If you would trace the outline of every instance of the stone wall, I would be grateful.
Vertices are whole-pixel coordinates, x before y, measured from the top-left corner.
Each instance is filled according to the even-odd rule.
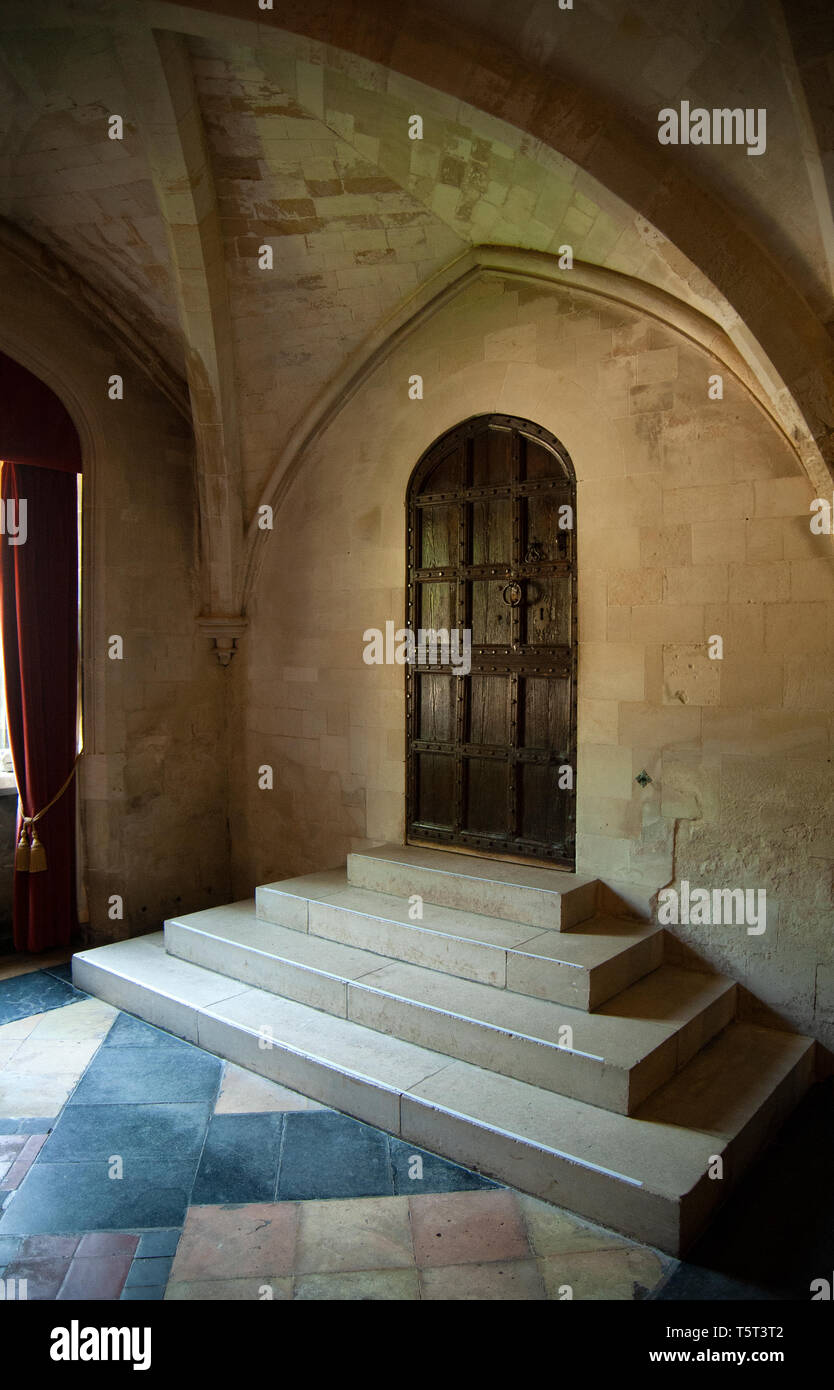
[[[475,413],[507,411],[550,428],[571,453],[578,479],[579,653],[578,870],[604,878],[639,911],[662,886],[685,878],[696,886],[767,889],[767,931],[755,937],[742,925],[673,928],[683,947],[730,974],[788,1022],[833,1043],[831,740],[834,704],[834,574],[830,539],[809,533],[810,488],[790,444],[732,373],[672,326],[601,296],[492,279],[471,285],[425,323],[375,369],[308,453],[278,515],[249,612],[251,628],[233,667],[232,746],[233,871],[237,896],[270,879],[340,863],[351,847],[404,836],[404,685],[402,668],[364,665],[362,631],[404,617],[404,497],[409,474],[423,450],[444,430]],[[708,376],[724,375],[723,400],[708,399]],[[424,378],[424,400],[408,399],[408,377]],[[274,789],[258,789],[258,768],[274,767]],[[723,637],[723,660],[706,655],[710,636]],[[644,790],[634,779],[643,769],[653,779]]]
[[[18,261],[0,256],[1,347],[52,386],[66,404],[79,430],[84,454],[82,638],[86,750],[80,769],[82,852],[90,915],[88,935],[95,942],[159,929],[165,916],[227,899],[229,890],[224,693],[225,676],[194,622],[199,611],[197,507],[191,430],[128,354]],[[108,379],[113,372],[124,376],[124,400],[109,400]],[[117,634],[124,640],[123,660],[108,658],[108,639]],[[123,918],[110,918],[110,900],[117,894],[123,901]]]

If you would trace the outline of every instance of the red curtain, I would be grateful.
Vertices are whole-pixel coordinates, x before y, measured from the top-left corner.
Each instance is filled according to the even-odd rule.
[[[0,536],[0,601],[9,737],[24,814],[30,817],[41,811],[62,787],[76,759],[77,721],[78,602],[77,471],[81,464],[77,434],[62,404],[44,384],[0,353],[0,459],[4,459],[0,492],[4,534]],[[14,871],[14,939],[17,950],[36,952],[68,944],[76,926],[75,844],[76,778],[36,825],[46,853],[47,870],[34,873]],[[25,543],[11,544],[9,521],[22,526],[25,501]]]

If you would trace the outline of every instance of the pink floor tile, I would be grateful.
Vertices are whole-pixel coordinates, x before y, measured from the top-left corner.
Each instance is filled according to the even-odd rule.
[[[422,1268],[495,1261],[528,1260],[533,1258],[515,1195],[506,1191],[477,1191],[445,1194],[427,1194],[410,1198],[412,1225],[416,1264]]]
[[[132,1263],[132,1253],[124,1252],[116,1255],[88,1257],[76,1256],[72,1261],[62,1287],[57,1296],[59,1300],[118,1300]]]

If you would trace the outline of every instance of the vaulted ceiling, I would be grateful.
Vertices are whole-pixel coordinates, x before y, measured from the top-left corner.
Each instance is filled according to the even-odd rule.
[[[553,254],[569,243],[578,262],[606,267],[657,287],[712,318],[741,345],[752,340],[824,457],[834,458],[834,130],[831,123],[834,39],[825,1],[704,0],[683,6],[662,0],[577,0],[570,11],[549,0],[437,0],[432,6],[376,0],[275,0],[192,0],[182,5],[126,0],[3,0],[0,26],[0,242],[97,317],[193,421],[198,458],[207,612],[233,615],[240,607],[244,534],[269,487],[283,443],[339,373],[473,246],[509,246]],[[736,146],[664,147],[657,142],[658,108],[686,99],[703,106],[765,108],[767,152],[752,157]],[[108,119],[123,117],[124,139],[109,139]],[[423,140],[408,139],[412,114],[423,117]],[[274,251],[271,271],[258,265],[264,244]]]

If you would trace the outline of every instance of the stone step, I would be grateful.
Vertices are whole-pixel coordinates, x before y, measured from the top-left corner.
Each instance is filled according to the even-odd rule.
[[[202,967],[473,1064],[602,1107],[628,1114],[734,1017],[736,987],[724,978],[663,965],[593,1013],[464,979],[263,921],[255,916],[253,904],[243,903],[173,918],[165,926],[167,952]]]
[[[256,891],[256,914],[263,920],[457,976],[583,1009],[594,1009],[663,962],[664,928],[630,919],[596,916],[568,932],[549,931],[475,913],[425,903],[422,918],[414,919],[406,898],[349,886],[344,869],[261,886]]]
[[[814,1043],[798,1036],[734,1022],[632,1117],[625,1117],[494,1073],[230,979],[167,955],[161,933],[83,952],[73,957],[73,979],[78,987],[206,1049],[406,1140],[677,1256],[694,1240],[758,1149],[778,1127],[812,1082]],[[723,1178],[713,1181],[707,1174],[717,1155],[723,1161]]]
[[[558,931],[570,929],[595,914],[599,881],[558,870],[411,846],[385,845],[348,855],[347,874],[351,885],[407,898],[419,894],[426,902]]]

